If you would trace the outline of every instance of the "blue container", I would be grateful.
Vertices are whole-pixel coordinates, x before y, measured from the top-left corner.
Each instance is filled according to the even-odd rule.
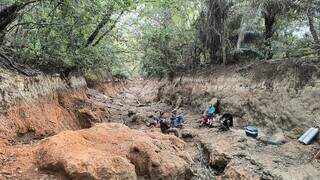
[[[253,138],[257,138],[258,136],[258,129],[257,128],[252,126],[247,126],[249,127],[245,127],[245,131],[246,135]]]

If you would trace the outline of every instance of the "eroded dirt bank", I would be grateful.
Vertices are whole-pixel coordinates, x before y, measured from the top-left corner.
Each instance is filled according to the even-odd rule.
[[[319,124],[319,110],[317,100],[319,72],[314,64],[298,65],[303,67],[301,72],[277,62],[254,64],[243,67],[228,67],[226,72],[214,72],[211,76],[185,77],[170,81],[164,80],[136,79],[123,84],[115,84],[110,82],[87,88],[82,78],[71,77],[67,80],[63,80],[58,77],[39,77],[41,80],[29,79],[4,72],[2,81],[8,86],[1,86],[3,93],[2,98],[7,100],[2,109],[0,155],[0,179],[176,179],[320,179],[320,163],[313,157],[320,147],[317,141],[308,147],[297,142],[296,137],[307,128]],[[212,98],[221,98],[223,110],[236,115],[235,126],[230,131],[222,132],[217,128],[200,128],[198,122],[201,117],[201,111]],[[151,116],[162,110],[168,112],[177,107],[181,111],[186,112],[187,121],[181,130],[181,140],[172,135],[162,135],[157,127],[148,127],[147,124],[152,120]],[[260,139],[256,140],[246,137],[242,127],[250,124],[258,126],[261,131]],[[258,78],[256,70],[264,72],[264,76]],[[278,69],[277,73],[269,74],[274,67]],[[45,83],[50,81],[54,82],[46,87]],[[26,92],[32,96],[20,96]],[[291,81],[293,71],[295,81]]]
[[[221,99],[223,111],[233,113],[236,117],[236,126],[241,127],[248,125],[255,125],[265,129],[267,133],[272,134],[279,132],[283,132],[287,135],[293,138],[297,138],[307,128],[320,125],[320,108],[319,104],[320,96],[320,66],[318,62],[300,61],[291,62],[285,61],[278,61],[262,62],[239,66],[235,65],[224,68],[220,67],[214,69],[207,75],[200,75],[177,78],[170,82],[161,81],[161,86],[157,98],[175,106],[192,109],[196,112],[202,112],[205,108],[208,102],[213,98]]]
[[[71,76],[65,79],[58,77],[40,75],[36,77],[27,77],[15,74],[8,71],[1,70],[0,76],[1,78],[0,92],[1,90],[0,101],[0,138],[11,143],[22,143],[34,139],[39,139],[53,135],[64,130],[88,128],[94,123],[99,122],[106,122],[109,113],[103,105],[97,103],[89,98],[85,78],[78,76]]]
[[[42,75],[30,78],[22,76],[3,70],[1,74],[1,87],[2,95],[0,136],[1,134],[0,149],[0,179],[176,179],[189,179],[192,175],[191,167],[192,159],[186,151],[186,144],[181,140],[171,135],[162,135],[158,129],[138,130],[133,130],[122,124],[129,119],[128,110],[130,106],[143,107],[134,94],[130,94],[125,91],[125,83],[119,82],[108,82],[88,88],[84,78],[77,76],[71,76],[66,79]],[[137,125],[146,127],[144,123],[138,122]]]
[[[187,112],[187,122],[181,130],[183,139],[188,142],[189,152],[194,159],[196,163],[200,160],[202,162],[194,165],[196,167],[194,179],[211,179],[214,177],[218,179],[319,179],[320,175],[320,163],[314,157],[320,148],[318,141],[316,141],[311,145],[306,146],[297,142],[295,132],[278,127],[280,124],[269,127],[264,124],[260,124],[252,119],[243,119],[243,117],[255,117],[249,112],[243,111],[243,116],[238,116],[238,112],[241,107],[238,103],[238,98],[247,90],[243,90],[239,93],[235,87],[229,89],[219,90],[215,81],[209,81],[205,84],[199,83],[199,78],[179,78],[172,82],[155,80],[143,81],[142,94],[147,91],[146,97],[150,98],[153,91],[154,98],[158,100],[158,104],[166,102],[172,105],[171,108],[179,107],[180,111]],[[210,95],[210,92],[201,91],[201,90],[215,86],[214,93],[221,95],[217,97],[222,98],[222,104],[224,111],[229,112],[236,115],[235,122],[235,127],[229,131],[223,132],[216,128],[199,128],[199,120],[202,116],[201,109],[205,109],[205,104],[216,96]],[[258,126],[261,135],[257,141],[246,136],[243,130],[243,125],[251,125],[251,123]],[[300,124],[293,124],[297,127],[303,125],[301,133],[308,127],[314,126],[313,121],[308,122],[312,125],[306,125],[308,121]],[[237,98],[229,100],[224,98],[223,94],[227,95],[232,92]],[[266,121],[271,120],[261,114],[260,118],[266,118]],[[269,105],[265,105],[266,107],[274,105],[272,100]],[[199,151],[201,157],[197,159]],[[299,123],[292,120],[290,123]],[[159,86],[159,91],[154,90]],[[224,77],[221,75],[221,83]],[[199,104],[190,104],[191,102]],[[224,80],[228,80],[227,76]]]

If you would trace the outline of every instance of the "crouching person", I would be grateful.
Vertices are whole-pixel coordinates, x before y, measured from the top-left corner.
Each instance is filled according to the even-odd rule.
[[[213,123],[214,119],[216,116],[216,115],[220,113],[220,101],[218,100],[213,103],[210,103],[209,107],[208,108],[204,113],[203,116],[203,120],[201,124],[202,125],[210,125],[210,127]]]
[[[175,136],[180,137],[180,134],[177,128],[172,127],[171,129],[170,125],[171,124],[167,121],[163,119],[162,118],[159,122],[160,124],[160,128],[162,133],[167,134],[173,133]]]
[[[182,116],[184,115],[179,114],[181,115],[177,115],[177,111],[175,108],[172,112],[171,118],[170,116],[171,126],[172,128],[176,128],[182,126],[182,125],[185,121],[184,117]]]
[[[226,113],[224,114],[220,117],[221,129],[222,130],[226,131],[230,129],[230,127],[233,127],[233,115],[229,113]]]

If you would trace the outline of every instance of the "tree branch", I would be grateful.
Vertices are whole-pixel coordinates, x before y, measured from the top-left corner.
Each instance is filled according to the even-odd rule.
[[[102,28],[110,21],[113,11],[113,5],[104,16],[102,20],[91,34],[87,40],[86,44],[86,48],[87,47],[92,44],[94,40]]]
[[[101,40],[110,32],[114,29],[117,23],[123,14],[124,12],[123,10],[118,17],[111,26],[105,33],[104,31],[104,35],[103,33],[99,38],[93,45],[94,46],[98,45]]]
[[[0,31],[4,31],[8,25],[9,25],[18,17],[19,13],[20,10],[24,9],[27,5],[37,2],[39,0],[30,0],[23,3],[22,2],[18,2],[9,6],[5,8],[1,11],[0,12]]]

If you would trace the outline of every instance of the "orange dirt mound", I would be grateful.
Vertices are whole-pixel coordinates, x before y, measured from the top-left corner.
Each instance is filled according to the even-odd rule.
[[[52,171],[59,171],[74,179],[136,179],[139,177],[146,177],[149,179],[171,179],[175,177],[179,177],[183,178],[188,175],[191,160],[184,150],[185,143],[175,137],[161,134],[157,132],[143,132],[130,129],[122,124],[101,124],[97,125],[92,128],[78,131],[66,131],[47,139],[40,143],[38,153],[38,162],[41,169]]]

